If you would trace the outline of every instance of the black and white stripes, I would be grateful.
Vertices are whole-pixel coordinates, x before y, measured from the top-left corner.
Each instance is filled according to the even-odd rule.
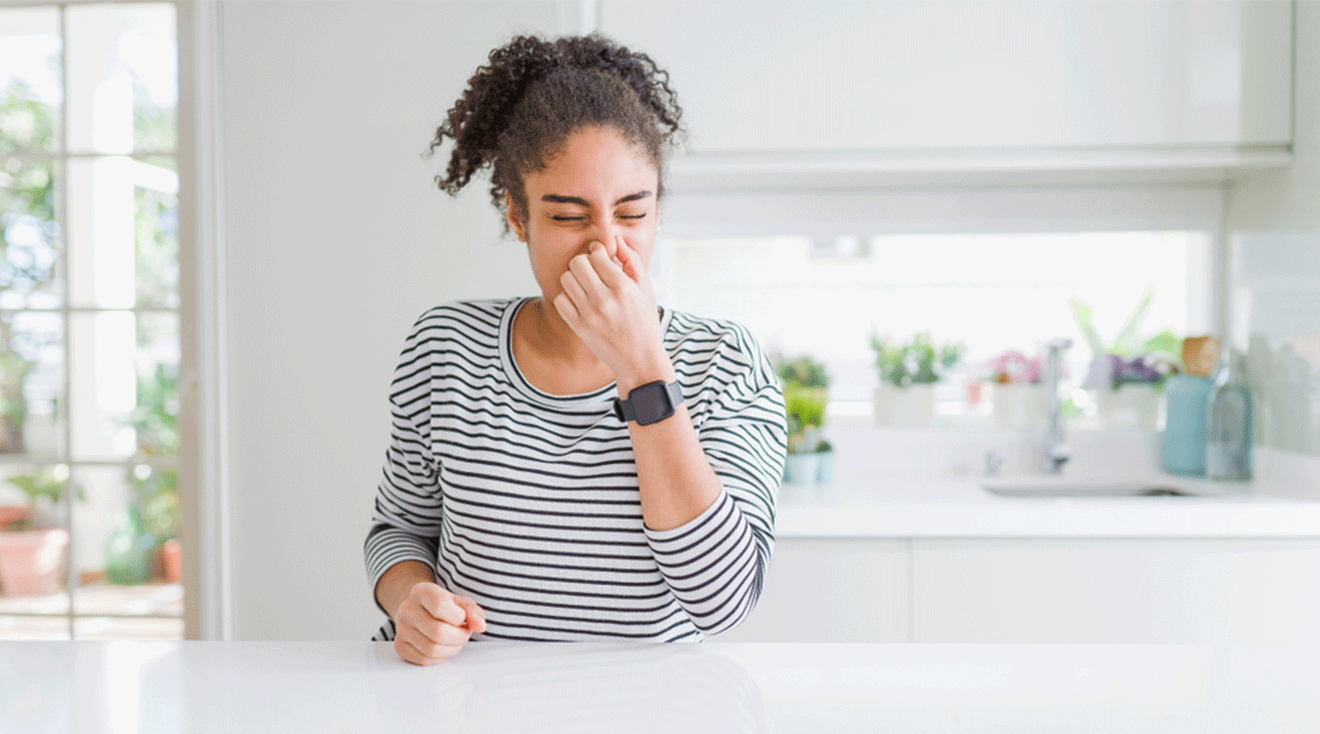
[[[517,310],[530,299],[453,302],[423,313],[406,341],[391,387],[392,430],[364,551],[371,589],[391,565],[410,558],[431,564],[442,587],[475,599],[487,613],[487,631],[472,639],[571,640],[630,639],[658,641],[697,639],[735,627],[755,605],[772,550],[775,498],[783,467],[786,437],[782,393],[770,365],[744,327],[664,309],[661,326],[699,441],[723,488],[718,500],[700,516],[678,528],[656,532],[643,524],[629,430],[612,414],[613,384],[587,395],[555,396],[536,390],[519,373],[511,353],[511,326]],[[387,622],[375,639],[392,639],[393,626]]]

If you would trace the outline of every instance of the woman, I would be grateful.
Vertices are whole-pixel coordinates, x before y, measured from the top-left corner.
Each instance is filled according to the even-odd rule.
[[[407,338],[391,387],[392,432],[364,555],[378,606],[390,617],[375,639],[392,640],[400,657],[419,666],[448,659],[469,639],[691,641],[732,628],[750,612],[759,595],[773,545],[774,501],[783,466],[786,439],[782,394],[770,365],[747,330],[736,324],[658,308],[647,271],[655,236],[664,157],[678,132],[680,110],[665,74],[648,58],[595,35],[549,41],[523,36],[492,52],[437,132],[431,150],[453,140],[451,160],[439,187],[453,196],[483,167],[491,167],[492,200],[527,249],[541,297],[452,302],[424,312]]]

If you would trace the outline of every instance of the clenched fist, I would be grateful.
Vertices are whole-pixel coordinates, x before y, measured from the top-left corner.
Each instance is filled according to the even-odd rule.
[[[393,616],[396,628],[394,643],[395,650],[404,661],[419,665],[430,665],[444,661],[458,652],[473,632],[480,633],[486,629],[484,612],[473,599],[451,593],[433,582],[419,582],[412,587],[408,595],[398,607]]]

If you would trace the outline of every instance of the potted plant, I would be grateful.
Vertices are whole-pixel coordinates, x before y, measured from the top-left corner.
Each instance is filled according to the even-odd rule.
[[[805,355],[794,360],[781,363],[777,369],[783,387],[789,436],[784,481],[795,484],[809,484],[829,480],[833,474],[833,457],[832,446],[820,437],[828,394],[829,378],[823,364]]]
[[[928,332],[919,332],[908,343],[901,343],[888,336],[882,338],[872,334],[871,345],[876,357],[875,363],[881,384],[873,392],[874,412],[877,424],[910,427],[926,427],[932,425],[934,412],[934,385],[961,360],[964,347],[961,343],[947,343],[937,346]]]
[[[1070,299],[1073,313],[1079,328],[1092,350],[1092,359],[1083,385],[1093,391],[1100,425],[1108,427],[1156,427],[1160,391],[1167,375],[1181,370],[1180,341],[1172,331],[1167,330],[1143,339],[1138,334],[1141,323],[1153,297],[1153,288],[1148,290],[1115,339],[1107,344],[1103,342],[1093,324],[1090,307],[1075,298]]]
[[[26,511],[18,516],[11,515],[8,524],[0,534],[0,593],[13,596],[48,593],[58,588],[69,541],[68,532],[60,527],[59,519],[63,494],[69,487],[82,499],[82,486],[68,481],[68,468],[62,465],[53,468],[45,467],[33,473],[7,477],[6,482],[22,491],[27,498]]]
[[[1031,427],[1043,425],[1045,420],[1045,392],[1041,382],[1042,356],[1027,357],[1023,352],[1009,349],[999,354],[987,363],[987,380],[991,386],[991,397],[995,425],[1002,427]]]

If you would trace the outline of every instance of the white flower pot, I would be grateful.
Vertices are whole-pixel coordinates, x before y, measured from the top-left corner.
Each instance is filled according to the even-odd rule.
[[[827,484],[833,481],[835,473],[836,460],[834,451],[817,452],[818,462],[816,481],[819,484]]]
[[[994,422],[997,427],[1010,428],[1043,427],[1046,422],[1046,388],[1040,384],[1019,383],[1013,384],[997,384],[992,384],[991,393]]]
[[[1116,390],[1098,390],[1095,394],[1097,409],[1097,419],[1102,428],[1155,428],[1157,424],[1161,393],[1151,386],[1139,384],[1123,384]]]
[[[888,384],[883,384],[873,390],[873,410],[876,424],[882,426],[911,427],[929,427],[933,424],[934,408],[934,384],[913,385],[905,388],[898,388]]]
[[[786,457],[785,482],[791,484],[814,484],[818,473],[819,465],[819,455],[814,453],[789,453]]]

